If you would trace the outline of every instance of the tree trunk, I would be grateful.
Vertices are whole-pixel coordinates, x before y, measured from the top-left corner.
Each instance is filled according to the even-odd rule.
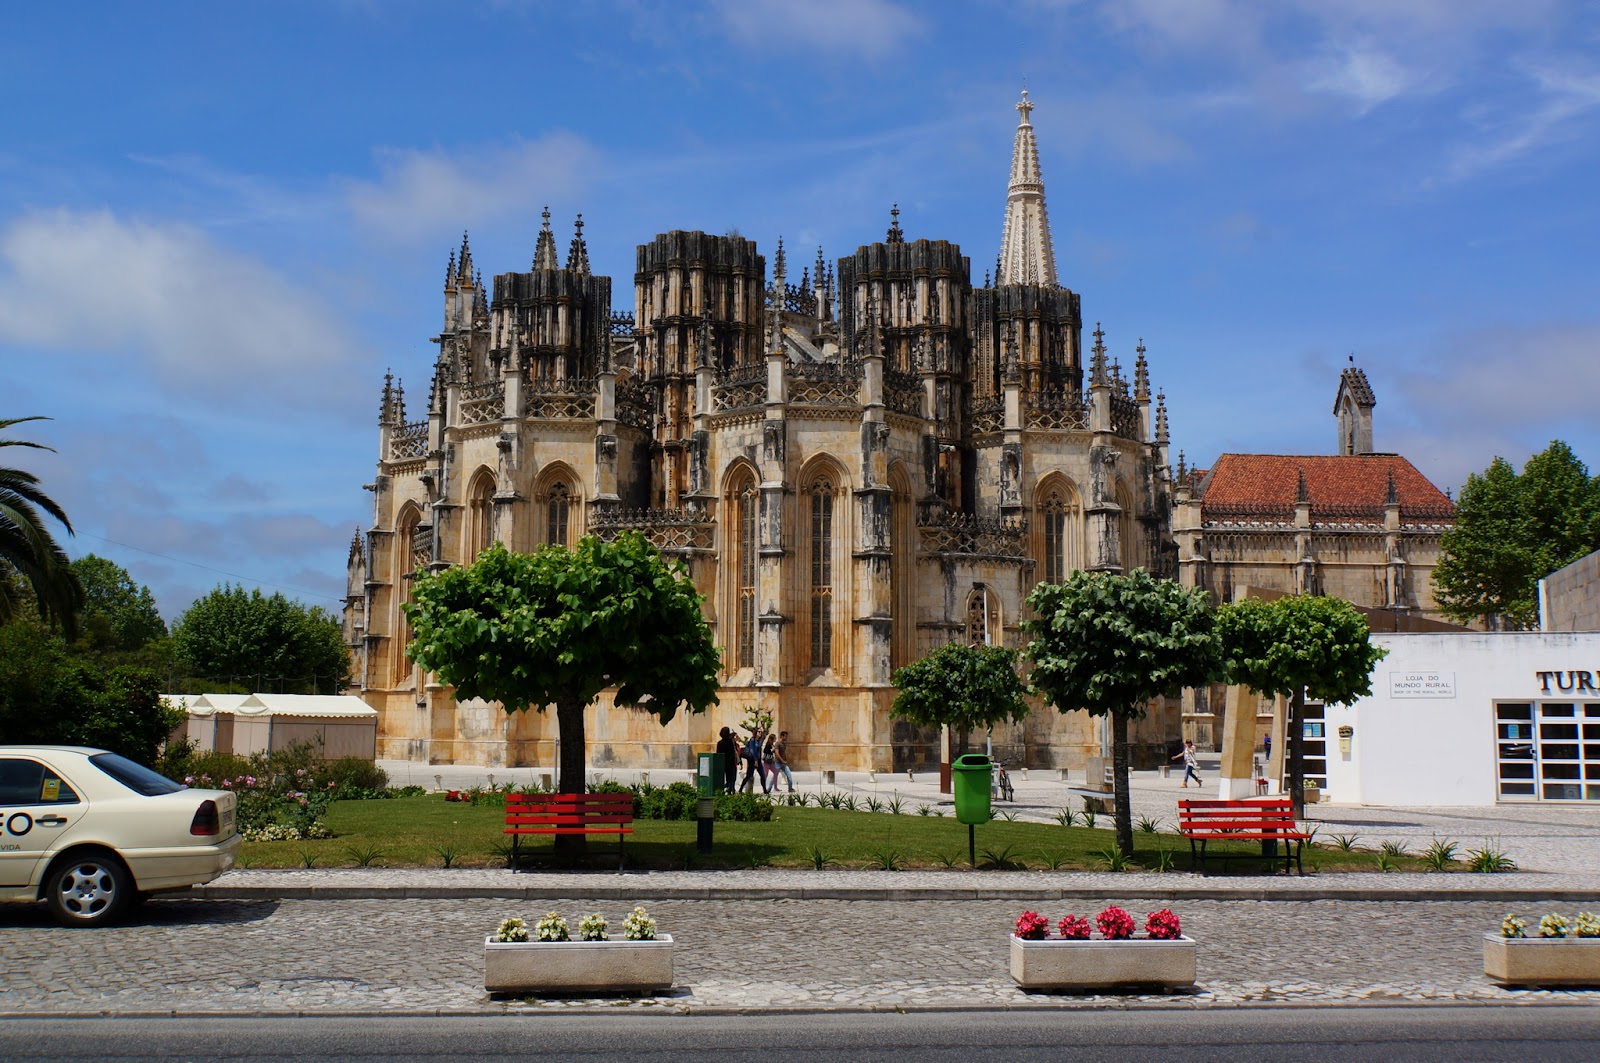
[[[1287,734],[1288,774],[1293,813],[1296,819],[1302,819],[1304,815],[1304,771],[1303,757],[1304,727],[1302,721],[1304,705],[1304,690],[1296,690],[1290,700]]]
[[[586,793],[586,763],[585,704],[566,700],[557,704],[559,754],[557,790],[562,793]],[[578,856],[587,852],[586,836],[556,834],[554,838],[555,853],[566,856]]]
[[[1131,810],[1128,731],[1128,718],[1124,713],[1113,712],[1111,716],[1113,740],[1114,794],[1114,811],[1116,842],[1119,852],[1126,857],[1132,857],[1134,850]]]

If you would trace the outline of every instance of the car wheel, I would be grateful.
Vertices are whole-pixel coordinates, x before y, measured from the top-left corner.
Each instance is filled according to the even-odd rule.
[[[120,861],[106,854],[92,853],[62,861],[52,869],[46,883],[46,901],[52,915],[62,926],[77,927],[98,926],[114,920],[129,904],[135,891],[130,876]]]

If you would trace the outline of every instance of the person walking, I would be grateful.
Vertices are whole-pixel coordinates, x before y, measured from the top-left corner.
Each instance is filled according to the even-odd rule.
[[[762,732],[760,728],[754,728],[741,753],[745,763],[745,774],[739,788],[741,792],[752,793],[755,779],[761,768],[762,744]]]
[[[722,755],[723,791],[733,793],[737,785],[739,754],[739,745],[737,737],[725,726],[720,729],[716,752]]]
[[[1187,788],[1189,778],[1193,777],[1197,786],[1201,786],[1201,780],[1197,773],[1197,755],[1192,740],[1185,740],[1184,749],[1169,759],[1174,760],[1183,759],[1185,771],[1181,786]]]
[[[762,756],[762,772],[763,792],[769,795],[776,786],[778,773],[776,763],[776,756],[775,749],[777,741],[777,736],[768,731],[763,743]]]
[[[787,792],[794,793],[794,786],[791,768],[786,753],[788,731],[781,731],[774,747],[776,770],[782,773],[787,785]],[[774,787],[777,782],[774,778]]]

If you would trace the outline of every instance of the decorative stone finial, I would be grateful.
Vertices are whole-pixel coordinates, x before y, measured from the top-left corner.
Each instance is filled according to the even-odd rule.
[[[1156,414],[1154,430],[1154,440],[1157,444],[1165,445],[1169,442],[1168,427],[1168,416],[1163,391],[1158,391],[1156,398]]]
[[[586,274],[590,273],[590,267],[586,244],[583,235],[583,224],[582,213],[577,213],[575,223],[575,233],[569,248],[569,254],[566,268],[574,273]]]
[[[891,209],[891,224],[888,230],[886,242],[891,243],[904,243],[904,235],[898,221],[900,212],[896,202]]]
[[[1098,321],[1093,334],[1095,341],[1092,350],[1090,383],[1092,387],[1108,385],[1106,356],[1106,349],[1104,343],[1104,333]]]
[[[1140,402],[1148,402],[1150,397],[1149,388],[1150,383],[1146,353],[1146,349],[1141,337],[1136,348],[1136,355],[1134,387],[1134,398]]]
[[[537,238],[535,255],[531,266],[534,271],[560,269],[556,246],[550,224],[551,213],[547,204],[541,212],[542,224]]]

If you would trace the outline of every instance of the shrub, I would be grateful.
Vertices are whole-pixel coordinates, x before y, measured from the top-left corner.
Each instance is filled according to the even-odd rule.
[[[720,821],[757,822],[770,822],[773,816],[774,806],[772,802],[763,796],[745,793],[728,794],[724,793],[715,798],[715,818]]]
[[[1165,908],[1148,915],[1145,929],[1149,938],[1160,940],[1175,940],[1181,937],[1181,924],[1179,918],[1169,909]]]
[[[1025,911],[1016,919],[1015,930],[1016,936],[1025,940],[1042,940],[1048,937],[1049,929],[1049,923],[1047,919],[1035,911]]]
[[[1131,938],[1135,928],[1135,921],[1129,913],[1117,906],[1111,904],[1096,917],[1096,924],[1103,936],[1111,940],[1119,940]]]

